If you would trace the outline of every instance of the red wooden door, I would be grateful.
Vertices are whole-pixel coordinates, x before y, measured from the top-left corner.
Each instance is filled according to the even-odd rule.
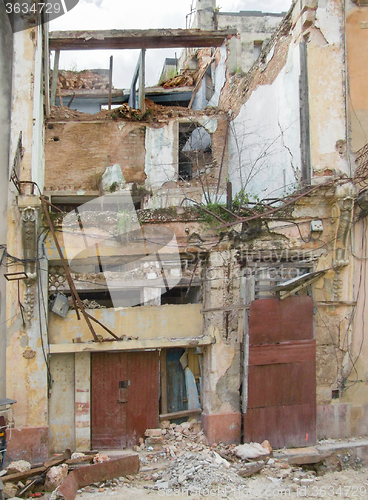
[[[143,437],[146,428],[156,428],[158,424],[159,378],[159,352],[102,353],[93,353],[91,367],[92,372],[91,383],[92,398],[91,419],[92,449],[111,449],[124,448],[137,444],[139,437]]]
[[[249,341],[248,404],[247,411],[243,416],[244,442],[269,440],[273,448],[288,447],[296,447],[315,443],[316,437],[316,346],[313,337],[313,299],[307,296],[297,296],[281,301],[277,299],[262,299],[252,302],[250,309],[249,328]]]

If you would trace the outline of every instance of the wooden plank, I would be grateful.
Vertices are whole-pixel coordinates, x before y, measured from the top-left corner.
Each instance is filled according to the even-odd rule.
[[[160,420],[169,420],[188,416],[193,415],[200,414],[202,413],[202,409],[195,409],[191,410],[185,410],[177,412],[162,414],[159,415]]]
[[[188,108],[191,109],[195,96],[197,93],[202,84],[202,81],[205,74],[207,70],[210,65],[214,61],[216,56],[216,51],[212,56],[210,60],[206,63],[202,69],[201,69],[197,78],[197,82],[193,90],[192,96],[188,105]]]
[[[202,308],[201,313],[204,313],[218,311],[227,311],[234,310],[249,309],[250,305],[240,304],[238,305],[231,305],[218,307],[203,309]]]
[[[166,353],[167,355],[166,349],[162,349],[160,355],[160,363],[161,385],[161,413],[163,414],[167,413],[168,410],[167,405],[167,375],[166,368],[167,370],[166,363]]]
[[[70,343],[60,344],[49,344],[50,354],[86,352],[121,351],[126,350],[157,349],[161,348],[185,347],[192,347],[204,345],[210,345],[215,343],[215,338],[209,335],[196,338],[157,338],[142,340],[127,340],[99,342]]]
[[[219,30],[181,29],[150,29],[148,30],[107,30],[85,31],[58,31],[50,32],[49,39],[50,50],[76,50],[111,49],[173,48],[194,47],[220,47],[226,37],[237,34],[237,29]]]
[[[4,476],[2,476],[2,480],[4,483],[7,482],[17,482],[30,477],[44,473],[44,472],[49,468],[44,466],[42,467],[36,468],[28,470],[28,471],[16,473]]]
[[[265,365],[280,364],[293,363],[305,361],[313,361],[315,358],[315,351],[316,347],[315,340],[292,342],[276,344],[268,344],[256,346],[250,346],[249,365]]]
[[[46,219],[54,240],[58,253],[61,260],[65,275],[67,279],[72,295],[73,304],[75,308],[79,320],[79,314],[77,306],[78,305],[91,332],[95,342],[99,341],[94,329],[88,316],[86,312],[83,304],[76,289],[75,285],[70,273],[70,269],[66,261],[64,256],[53,226],[45,199],[43,195],[39,195],[41,200],[43,209]]]

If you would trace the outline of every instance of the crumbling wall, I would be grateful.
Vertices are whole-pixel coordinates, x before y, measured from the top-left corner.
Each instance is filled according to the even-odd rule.
[[[107,167],[116,164],[120,165],[126,182],[144,183],[146,176],[144,171],[145,147],[145,126],[141,124],[122,122],[77,122],[49,123],[46,129],[46,159],[45,190],[50,191],[65,191],[73,193],[79,190],[98,192],[101,178]]]
[[[299,89],[300,59],[298,47],[294,46],[290,37],[286,36],[278,41],[267,56],[262,74],[255,75],[255,80],[249,82],[248,99],[241,108],[239,113],[231,123],[230,127],[229,150],[229,179],[232,183],[234,192],[239,192],[242,188],[247,193],[263,197],[272,196],[279,196],[290,186],[297,185],[301,178],[300,132],[299,119]]]
[[[241,11],[238,13],[220,12],[216,14],[218,29],[224,29],[233,28],[237,29],[239,36],[231,39],[229,43],[228,70],[232,74],[249,71],[259,54],[257,47],[261,48],[270,38],[279,25],[285,14],[277,14],[258,12]]]
[[[46,283],[37,264],[37,232],[39,212],[39,195],[20,196],[13,183],[6,183],[9,193],[7,252],[17,259],[12,272],[27,272],[27,278],[19,282],[19,293],[17,281],[8,282],[6,290],[7,304],[6,308],[7,320],[6,354],[8,367],[13,367],[6,373],[7,396],[17,401],[14,410],[15,429],[12,433],[12,444],[11,457],[38,461],[46,459],[48,451],[47,361],[45,352],[46,338],[45,316],[48,316],[42,304],[47,302],[47,298],[43,295],[46,290]],[[18,143],[19,133],[22,132],[23,155],[19,175],[21,181],[35,181],[40,183],[40,189],[43,189],[42,135],[43,125],[43,103],[41,94],[42,84],[42,26],[30,27],[32,20],[27,19],[27,29],[14,33],[13,56],[12,118],[11,128],[10,159],[14,158]],[[30,194],[32,190],[29,185],[23,185],[23,192]],[[38,262],[41,269],[48,269],[46,265],[41,257]],[[31,262],[23,262],[28,253],[32,255]],[[30,447],[30,437],[34,444]]]
[[[345,86],[341,76],[344,66],[344,42],[342,34],[344,23],[344,14],[341,3],[333,0],[326,2],[319,2],[315,15],[315,22],[309,29],[309,42],[307,46],[307,56],[310,114],[310,133],[312,176],[316,177],[330,175],[332,171],[336,174],[344,173],[349,174],[349,167],[346,155]]]
[[[311,177],[329,176],[333,173],[349,173],[349,167],[346,154],[345,87],[341,79],[341,72],[344,66],[344,46],[342,32],[344,22],[341,4],[331,0],[327,2],[296,2],[292,11],[288,14],[259,60],[245,78],[234,77],[224,88],[220,102],[225,109],[230,109],[235,116],[230,144],[229,176],[238,191],[245,186],[246,191],[259,196],[265,184],[264,195],[277,192],[277,196],[295,186],[302,180],[307,181]],[[302,51],[302,43],[308,41]],[[243,104],[239,109],[239,102]]]
[[[204,276],[204,325],[205,331],[213,331],[216,336],[216,344],[206,347],[204,351],[203,368],[206,375],[203,380],[202,394],[203,406],[202,423],[210,443],[220,439],[223,442],[239,442],[241,433],[240,418],[241,351],[243,339],[243,332],[240,309],[235,309],[234,305],[240,304],[240,272],[239,265],[236,259],[236,252],[225,247],[210,253]]]

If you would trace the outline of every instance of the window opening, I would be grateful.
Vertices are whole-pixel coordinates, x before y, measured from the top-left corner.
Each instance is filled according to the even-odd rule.
[[[179,178],[182,180],[191,180],[191,179],[199,176],[206,169],[206,165],[210,165],[212,162],[212,140],[211,136],[204,127],[198,126],[198,124],[192,123],[179,123]]]

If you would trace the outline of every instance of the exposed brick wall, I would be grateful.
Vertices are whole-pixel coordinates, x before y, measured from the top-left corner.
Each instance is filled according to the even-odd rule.
[[[125,122],[89,122],[72,121],[64,122],[49,123],[46,129],[46,157],[45,190],[50,191],[59,191],[75,192],[81,189],[87,191],[98,190],[98,183],[106,168],[116,163],[121,165],[126,182],[133,182],[142,183],[146,180],[145,167],[145,126],[141,124]],[[212,156],[215,168],[206,174],[206,182],[210,185],[217,185],[219,172],[222,159],[224,158],[220,184],[224,185],[227,175],[227,143],[225,138],[228,131],[226,118],[218,117],[217,131],[212,135]],[[177,147],[175,140],[172,147]]]
[[[228,173],[228,141],[226,141],[226,136],[228,132],[228,125],[226,119],[218,119],[218,126],[216,132],[212,136],[212,147],[213,159],[215,160],[218,167],[216,173],[215,180],[217,184],[221,163],[223,158],[223,162],[221,174],[221,186],[226,185],[226,180]]]
[[[46,190],[69,191],[75,192],[79,189],[88,190],[96,190],[98,182],[106,168],[116,163],[121,166],[126,181],[141,183],[145,180],[144,166],[145,156],[145,127],[141,124],[120,122],[82,122],[50,123],[46,129],[46,161],[45,186]]]

